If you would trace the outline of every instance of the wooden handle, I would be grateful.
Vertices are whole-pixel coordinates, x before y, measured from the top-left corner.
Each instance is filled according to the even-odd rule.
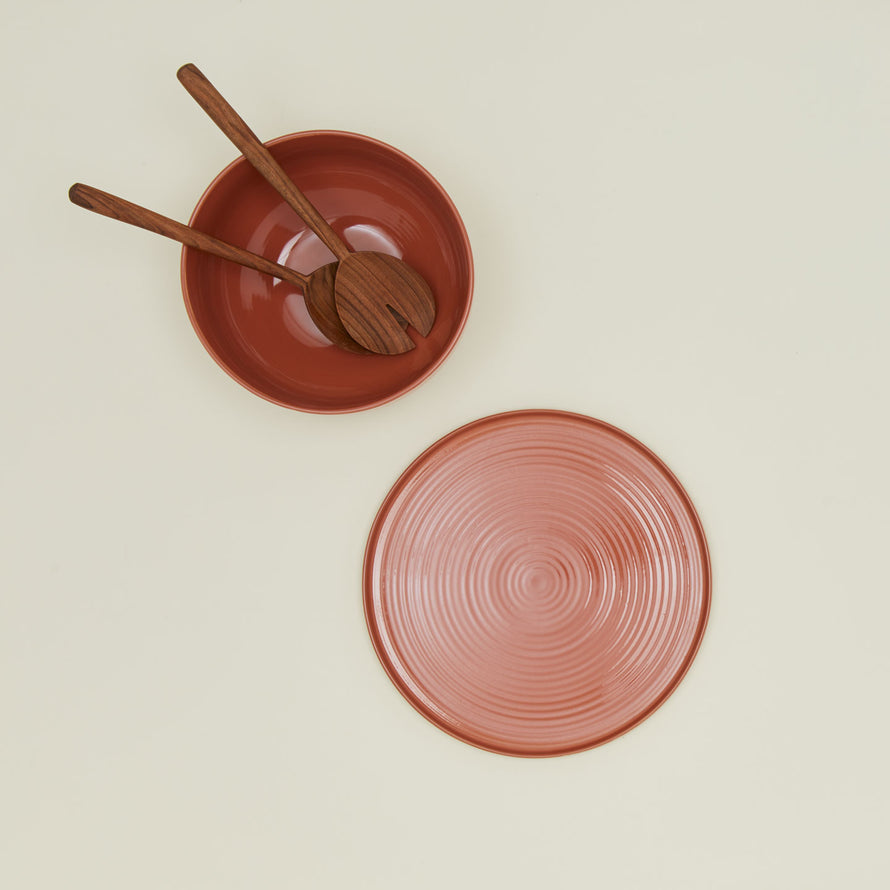
[[[193,248],[289,282],[303,288],[307,287],[309,279],[300,273],[246,250],[242,249],[116,196],[77,182],[69,189],[69,198],[72,203],[97,213],[159,234]]]
[[[260,174],[267,180],[339,260],[343,259],[351,252],[348,248],[308,199],[290,179],[265,146],[243,120],[195,65],[190,63],[181,67],[177,73],[177,77],[189,93]]]

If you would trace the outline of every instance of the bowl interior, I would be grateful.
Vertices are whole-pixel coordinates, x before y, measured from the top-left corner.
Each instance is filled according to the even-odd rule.
[[[410,331],[418,346],[400,356],[357,356],[332,346],[311,321],[300,292],[289,284],[206,254],[184,247],[182,261],[183,292],[191,321],[209,353],[234,378],[255,393],[281,405],[311,412],[334,413],[359,410],[386,402],[417,385],[441,363],[459,337],[469,311],[473,282],[473,263],[467,234],[455,207],[438,182],[417,163],[390,146],[357,134],[314,130],[283,137],[267,144],[277,160],[343,239],[355,250],[378,250],[404,259],[428,281],[437,301],[437,315],[432,331],[425,339]],[[208,188],[191,217],[192,226],[305,273],[336,259],[243,157],[225,169]]]

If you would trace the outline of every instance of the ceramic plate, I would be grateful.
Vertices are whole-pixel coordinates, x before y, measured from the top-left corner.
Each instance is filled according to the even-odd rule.
[[[641,722],[669,697],[691,664],[705,630],[710,600],[710,568],[705,536],[690,499],[669,469],[646,447],[619,429],[588,417],[556,411],[522,411],[491,416],[462,427],[434,444],[405,471],[384,501],[371,530],[364,565],[364,611],[375,649],[391,680],[414,707],[443,731],[480,748],[517,756],[551,756],[583,750],[609,741]]]

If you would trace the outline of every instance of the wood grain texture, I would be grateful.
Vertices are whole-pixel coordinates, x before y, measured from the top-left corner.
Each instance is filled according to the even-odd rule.
[[[335,277],[339,263],[332,263],[315,270],[309,278],[308,286],[304,291],[304,297],[309,315],[321,332],[335,345],[349,352],[361,355],[370,355],[371,353],[353,338],[346,329],[337,311],[335,300]]]
[[[404,330],[406,323],[412,325],[424,336],[428,335],[435,317],[435,301],[430,288],[417,272],[397,258],[373,252],[352,253],[317,210],[292,181],[252,130],[195,65],[190,63],[179,68],[176,76],[190,94],[261,175],[266,179],[340,261],[335,280],[333,301],[328,300],[328,292],[319,285],[319,297],[307,296],[307,307],[316,313],[318,326],[326,325],[329,338],[348,348],[346,336],[351,344],[379,354],[399,354],[414,348],[414,343]],[[394,316],[390,306],[400,317]]]
[[[338,259],[342,259],[350,253],[349,249],[303,193],[291,180],[262,142],[212,84],[194,64],[189,63],[178,69],[177,76],[184,87],[222,131],[255,168],[298,214],[312,231]]]
[[[425,337],[429,333],[435,320],[436,308],[432,292],[423,278],[408,265],[394,257],[376,252],[367,251],[353,254],[341,262],[337,271],[335,290],[336,307],[345,328],[356,341],[371,351],[386,354],[397,354],[414,348],[415,344],[405,330],[394,312]]]
[[[308,276],[228,243],[114,195],[77,182],[69,189],[69,198],[72,203],[99,214],[164,236],[185,245],[282,280],[296,286],[302,291],[310,317],[322,333],[335,345],[347,351],[358,354],[369,354],[365,348],[351,337],[340,319],[335,306],[334,287],[337,262],[321,267]]]
[[[251,252],[233,245],[119,197],[84,184],[76,183],[69,189],[69,198],[72,203],[99,214],[158,234],[193,248],[286,281],[304,290],[309,284],[309,277]]]

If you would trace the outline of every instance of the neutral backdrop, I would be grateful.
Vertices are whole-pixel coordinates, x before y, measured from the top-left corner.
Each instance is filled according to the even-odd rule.
[[[468,888],[887,888],[888,752],[890,252],[890,5],[882,0],[704,2],[352,2],[5,2],[0,50],[3,260],[0,641],[0,885],[10,890]],[[438,731],[403,700],[378,665],[363,622],[359,574],[367,531],[387,490],[417,453],[454,427],[490,413],[524,407],[568,408],[618,425],[654,449],[678,475],[701,513],[714,565],[712,621],[694,666],[665,707],[622,739],[581,754],[544,761],[485,754]],[[65,191],[80,179],[185,220],[207,183],[235,155],[174,78],[185,61],[195,61],[265,138],[312,127],[361,131],[405,150],[441,180],[463,215],[476,256],[476,291],[469,323],[452,356],[428,381],[400,400],[364,413],[326,418],[284,410],[242,390],[203,352],[182,306],[177,245],[71,207]]]

